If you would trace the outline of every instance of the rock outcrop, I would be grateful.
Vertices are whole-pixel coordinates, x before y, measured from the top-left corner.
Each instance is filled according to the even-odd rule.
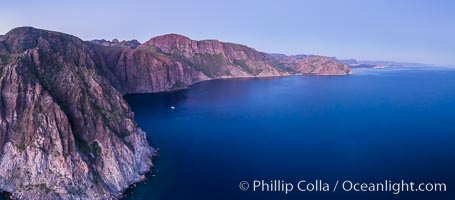
[[[347,75],[352,73],[352,72],[348,65],[345,64],[324,56],[311,56],[303,59],[299,61],[297,65],[294,69],[295,72],[306,74],[325,75]]]
[[[338,61],[334,58],[324,56],[306,55],[298,55],[294,56],[280,57],[279,59],[281,63],[283,63],[284,67],[289,70],[295,73],[307,74],[318,75],[345,75],[352,74],[352,72],[348,65]]]
[[[133,41],[110,41],[101,40],[86,42],[70,35],[27,27],[13,29],[0,39],[0,190],[11,192],[14,197],[26,199],[96,199],[119,198],[121,194],[129,185],[142,179],[143,175],[152,167],[153,148],[149,146],[144,132],[137,126],[130,108],[123,98],[124,94],[168,91],[185,88],[196,82],[221,78],[283,76],[298,73],[304,73],[326,75],[340,75],[349,74],[350,70],[346,65],[322,56],[299,57],[295,58],[284,56],[278,58],[242,45],[211,40],[195,41],[183,36],[173,34],[156,37],[143,44]]]

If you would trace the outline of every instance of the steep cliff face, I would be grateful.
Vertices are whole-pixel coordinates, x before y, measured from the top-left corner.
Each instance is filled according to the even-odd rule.
[[[137,93],[158,92],[167,91],[185,88],[190,85],[198,81],[209,80],[209,77],[200,71],[167,55],[158,52],[153,49],[148,49],[144,48],[134,49],[124,48],[124,49],[100,47],[94,47],[100,52],[106,63],[109,67],[106,71],[113,74],[113,76],[109,76],[109,78],[115,87],[124,94],[129,93]]]
[[[109,45],[95,46],[93,48],[102,55],[104,61],[109,67],[104,70],[107,74],[113,74],[110,76],[106,76],[118,90],[125,94],[128,93],[139,93],[167,91],[184,88],[196,82],[220,78],[257,77],[278,76],[289,75],[289,72],[279,67],[280,63],[271,56],[242,45],[221,42],[214,40],[195,41],[183,36],[173,34],[155,37],[134,49],[128,48],[109,48]]]
[[[187,64],[211,78],[247,77],[256,77],[279,76],[290,74],[278,67],[279,63],[271,56],[240,44],[226,43],[215,40],[208,40],[196,41],[180,35],[174,34],[170,34],[153,38],[139,47],[145,49],[157,49],[183,63]]]
[[[86,198],[90,199],[99,198],[117,197],[131,184],[141,179],[143,174],[150,169],[153,149],[149,147],[145,134],[137,127],[129,107],[123,99],[121,94],[113,87],[105,76],[114,76],[106,71],[107,67],[99,54],[84,42],[75,37],[59,33],[29,28],[17,28],[6,34],[2,39],[0,49],[2,64],[0,64],[0,150],[0,189],[11,192],[13,196],[28,199]]]
[[[351,73],[349,67],[341,63],[322,56],[282,56],[278,58],[268,54],[257,51],[244,45],[221,42],[217,40],[208,40],[196,41],[184,36],[172,34],[155,37],[135,48],[120,48],[114,45],[93,45],[93,49],[100,54],[107,67],[102,68],[104,73],[114,86],[122,93],[136,93],[159,92],[185,88],[196,82],[207,80],[222,78],[257,77],[283,76],[298,73],[325,75],[345,75]]]

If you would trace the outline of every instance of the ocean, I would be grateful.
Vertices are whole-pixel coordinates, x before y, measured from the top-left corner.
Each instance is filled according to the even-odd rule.
[[[154,159],[155,166],[146,181],[127,191],[125,199],[227,200],[305,199],[454,199],[455,167],[455,69],[434,67],[388,67],[381,69],[354,69],[354,74],[347,76],[293,76],[274,78],[231,79],[200,82],[185,90],[153,94],[141,94],[127,95],[126,99],[134,112],[139,126],[146,132],[151,145],[159,149],[160,156]],[[447,191],[398,191],[392,183],[425,183],[425,187],[435,190],[444,183]],[[372,185],[374,190],[380,185],[393,187],[385,191],[355,191],[354,183]],[[406,190],[403,185],[398,190]]]

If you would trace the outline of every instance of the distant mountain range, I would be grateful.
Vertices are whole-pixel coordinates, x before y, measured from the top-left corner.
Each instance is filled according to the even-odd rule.
[[[405,62],[385,61],[358,61],[354,59],[346,59],[344,60],[337,60],[344,63],[348,65],[352,68],[374,67],[387,66],[429,66],[428,64],[416,63]]]
[[[409,62],[386,61],[361,61],[354,59],[339,59],[335,57],[327,57],[335,61],[341,62],[347,65],[351,68],[370,68],[388,66],[432,66],[428,64]],[[284,59],[288,57],[293,57],[299,59],[303,59],[309,57],[316,56],[314,55],[307,55],[303,54],[290,56],[283,54],[278,54],[274,53],[276,54],[269,54],[278,59]]]
[[[99,39],[101,40],[93,40],[90,42],[97,44],[105,46],[114,47],[130,48],[134,49],[138,47],[141,43],[136,40],[124,41],[120,41],[116,39],[111,40],[113,41],[108,41],[104,39]]]

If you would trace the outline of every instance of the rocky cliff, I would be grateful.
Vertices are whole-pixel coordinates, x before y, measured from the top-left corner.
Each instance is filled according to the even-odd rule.
[[[202,72],[207,76],[211,78],[253,77],[281,76],[290,74],[279,67],[279,63],[271,56],[265,53],[259,52],[249,47],[240,44],[226,43],[215,40],[206,40],[198,41],[192,40],[187,37],[175,34],[171,34],[153,38],[139,47],[145,49],[157,49],[161,52],[172,57],[182,63],[184,63]]]
[[[351,73],[350,67],[333,59],[322,56],[304,56],[306,55],[276,57],[272,55],[260,52],[244,45],[221,42],[217,40],[207,40],[197,41],[174,33],[156,37],[134,48],[115,45],[121,43],[93,45],[93,49],[100,54],[104,62],[108,67],[103,69],[106,76],[121,93],[140,93],[168,91],[185,88],[194,83],[207,80],[223,78],[262,77],[284,76],[294,74],[337,75],[346,75]]]
[[[210,79],[204,73],[185,63],[180,62],[176,59],[160,52],[155,49],[139,47],[137,49],[123,48],[112,48],[101,46],[94,46],[95,50],[100,53],[104,61],[109,67],[105,72],[112,85],[118,89],[122,94],[133,93],[144,93],[168,91],[185,88],[190,85],[196,82]]]
[[[27,27],[12,30],[0,38],[0,190],[11,192],[14,197],[26,199],[95,199],[118,198],[129,185],[142,179],[143,175],[151,168],[154,151],[149,145],[144,132],[137,126],[132,112],[123,98],[124,94],[168,91],[184,88],[196,82],[221,78],[282,76],[298,73],[306,73],[326,75],[350,74],[349,68],[342,64],[324,57],[297,58],[294,63],[293,58],[285,56],[278,59],[273,56],[242,45],[211,40],[195,41],[183,36],[173,34],[156,37],[143,44],[133,41],[111,42],[103,40],[86,42],[70,35]]]
[[[153,150],[149,146],[144,134],[133,120],[133,114],[119,92],[113,87],[105,76],[105,64],[99,54],[83,41],[70,35],[30,28],[18,28],[9,32],[2,38],[0,49],[2,63],[0,67],[0,150],[0,190],[11,192],[14,197],[25,199],[69,199],[78,198],[95,199],[118,198],[129,185],[140,180],[143,174],[150,169]]]

